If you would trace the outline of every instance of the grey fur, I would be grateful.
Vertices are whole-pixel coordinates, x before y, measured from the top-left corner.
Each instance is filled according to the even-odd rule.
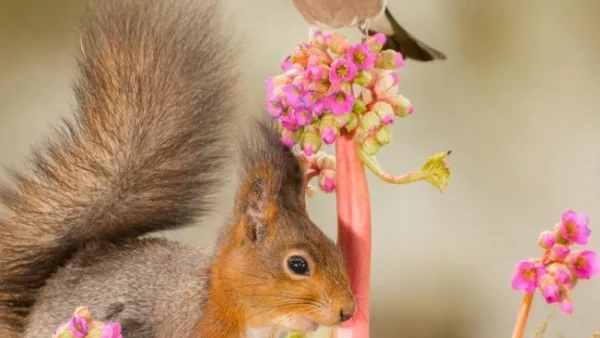
[[[135,241],[125,245],[117,243],[155,231],[186,226],[210,209],[214,188],[223,182],[222,174],[230,142],[225,136],[229,121],[233,120],[236,75],[230,70],[230,36],[224,35],[216,0],[99,0],[89,4],[82,19],[82,55],[79,62],[80,75],[75,87],[77,102],[73,122],[66,121],[43,150],[35,152],[30,174],[13,173],[15,188],[3,187],[0,197],[0,338],[21,337],[29,313],[33,308],[26,337],[45,337],[79,305],[89,305],[100,318],[129,319],[126,337],[152,337],[158,333],[143,321],[153,316],[151,312],[137,313],[135,302],[149,302],[150,310],[161,306],[161,298],[148,298],[149,293],[186,298],[173,289],[167,289],[155,275],[164,271],[180,274],[179,283],[197,283],[200,290],[204,281],[192,278],[192,270],[208,258],[195,250],[160,241]],[[156,284],[139,289],[140,293],[112,297],[87,291],[119,292],[119,285],[133,280],[144,285],[156,279]],[[152,260],[138,258],[142,251],[153,251]],[[128,268],[141,273],[132,279],[127,276]],[[113,263],[106,255],[118,256]],[[113,300],[121,299],[122,307]]]

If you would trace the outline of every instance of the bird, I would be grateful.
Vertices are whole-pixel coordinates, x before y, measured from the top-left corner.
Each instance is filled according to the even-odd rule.
[[[399,24],[387,6],[388,0],[292,0],[293,4],[309,26],[309,35],[325,30],[332,30],[350,27],[357,27],[366,37],[379,33],[386,35],[387,39],[383,49],[392,49],[402,54],[405,59],[411,59],[424,62],[438,60],[445,60],[446,56],[441,52],[417,39]]]

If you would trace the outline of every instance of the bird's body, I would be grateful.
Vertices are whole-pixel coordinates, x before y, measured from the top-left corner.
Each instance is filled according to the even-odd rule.
[[[294,4],[311,28],[337,29],[347,27],[357,27],[365,24],[382,14],[386,5],[387,0],[358,0],[354,1],[342,0],[292,0]]]
[[[384,49],[392,49],[402,53],[404,57],[420,61],[442,60],[446,58],[444,54],[418,40],[400,26],[387,7],[387,0],[291,0],[309,26],[309,32],[311,36],[315,32],[323,30],[332,30],[349,27],[357,27],[365,34],[383,33],[388,37]]]

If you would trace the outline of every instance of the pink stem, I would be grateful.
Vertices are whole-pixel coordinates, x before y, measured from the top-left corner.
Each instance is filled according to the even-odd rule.
[[[369,305],[370,283],[371,243],[371,218],[369,193],[364,166],[358,155],[352,134],[343,133],[336,141],[336,186],[338,221],[338,242],[343,252],[357,304],[356,312],[353,318],[343,324],[333,332],[335,338],[369,338]]]

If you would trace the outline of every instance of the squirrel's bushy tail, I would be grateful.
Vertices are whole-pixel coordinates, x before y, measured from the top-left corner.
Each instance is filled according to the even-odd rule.
[[[99,0],[87,5],[82,22],[80,75],[75,87],[77,103],[73,121],[64,123],[51,143],[35,154],[30,174],[13,174],[14,185],[4,187],[0,195],[0,336],[4,338],[19,337],[27,315],[45,281],[86,241],[113,241],[142,235],[153,231],[171,229],[188,224],[208,209],[213,188],[221,182],[228,141],[223,135],[228,121],[233,120],[234,77],[225,47],[231,44],[228,36],[223,36],[217,0]]]

